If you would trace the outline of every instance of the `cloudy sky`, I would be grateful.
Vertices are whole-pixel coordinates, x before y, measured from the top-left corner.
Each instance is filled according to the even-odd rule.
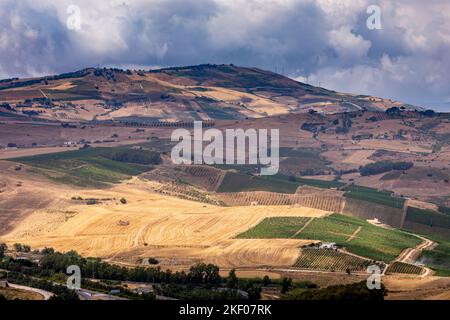
[[[370,94],[391,98],[418,105],[438,108],[450,111],[450,1],[444,0],[180,0],[0,0],[0,78],[31,76],[67,72],[90,66],[112,66],[144,68],[212,63],[233,63],[237,65],[258,67],[284,73],[293,78],[339,91]],[[377,5],[381,10],[381,29],[369,29],[366,24],[369,17],[367,10],[370,5]]]

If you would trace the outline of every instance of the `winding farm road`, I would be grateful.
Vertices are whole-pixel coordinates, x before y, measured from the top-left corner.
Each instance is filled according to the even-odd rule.
[[[37,293],[43,296],[45,300],[49,300],[54,294],[50,292],[43,290],[35,288],[19,285],[11,283],[8,282],[9,287],[15,289],[33,292]]]
[[[412,233],[408,233],[422,240],[423,242],[416,247],[414,248],[409,248],[403,251],[400,255],[395,261],[405,263],[414,264],[420,255],[423,250],[431,249],[436,246],[436,243],[424,237]],[[425,277],[431,274],[432,270],[428,267],[422,266],[422,267],[425,271],[424,273],[419,276],[421,277]]]

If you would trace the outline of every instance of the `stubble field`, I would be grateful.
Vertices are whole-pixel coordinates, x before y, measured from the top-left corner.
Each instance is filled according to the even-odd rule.
[[[64,209],[51,206],[35,211],[22,220],[20,224],[0,239],[11,245],[15,243],[26,243],[35,248],[51,247],[61,251],[75,250],[85,256],[93,256],[130,264],[144,264],[149,257],[156,257],[164,267],[187,267],[198,261],[203,261],[215,263],[224,268],[238,267],[243,268],[252,267],[275,266],[283,267],[292,265],[298,257],[300,246],[311,243],[311,240],[281,239],[268,240],[248,239],[233,239],[239,234],[258,224],[267,217],[320,217],[329,213],[321,210],[301,207],[271,207],[267,206],[224,208],[165,196],[150,192],[158,186],[152,183],[135,179],[106,190],[74,190],[66,194],[68,198],[99,199],[96,205],[86,205],[85,201],[73,200]],[[124,205],[118,200],[124,198],[128,201]]]

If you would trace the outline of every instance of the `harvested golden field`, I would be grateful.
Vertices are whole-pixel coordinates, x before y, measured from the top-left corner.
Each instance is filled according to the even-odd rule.
[[[26,243],[35,248],[52,247],[61,251],[75,250],[86,256],[94,256],[126,263],[141,263],[144,258],[155,257],[165,266],[187,267],[198,261],[213,262],[222,267],[238,267],[289,266],[294,263],[299,253],[298,247],[311,242],[300,240],[250,240],[232,239],[237,235],[256,225],[266,217],[281,216],[295,216],[316,217],[326,215],[325,211],[301,207],[272,207],[268,206],[227,208],[212,206],[161,195],[149,192],[156,185],[136,179],[108,190],[75,191],[71,196],[80,196],[84,199],[103,199],[100,204],[90,206],[75,200],[62,211],[50,207],[36,211],[27,217],[13,230],[0,239],[10,244],[17,243]],[[122,204],[116,199],[127,198],[127,205]]]
[[[375,153],[375,150],[358,150],[353,152],[351,152],[353,153],[341,161],[343,162],[351,164],[364,165],[374,162],[368,159]]]
[[[424,153],[432,153],[432,144],[430,143],[414,144],[410,142],[406,141],[407,142],[396,140],[364,140],[357,143],[357,145],[363,148],[374,150],[385,150],[399,152]]]
[[[446,300],[450,299],[450,278],[432,277],[419,277],[397,276],[387,276],[382,279],[384,284],[389,291],[387,298],[389,300]]]
[[[52,88],[52,90],[63,90],[61,91],[72,89],[70,88],[75,88],[76,86],[76,85],[72,83],[74,82],[65,82],[63,83],[58,85]]]
[[[26,166],[19,166],[11,162],[5,161],[0,161],[0,236],[5,233],[8,232],[21,225],[25,218],[32,213],[45,208],[64,208],[67,204],[68,197],[66,192],[69,192],[70,188],[56,184],[35,173],[35,171]]]
[[[28,291],[19,289],[11,288],[0,288],[0,295],[4,296],[7,300],[44,300],[44,297],[40,294],[36,292]]]

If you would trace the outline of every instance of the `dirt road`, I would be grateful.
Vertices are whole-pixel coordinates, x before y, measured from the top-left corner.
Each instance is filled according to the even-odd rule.
[[[14,289],[29,291],[37,293],[43,296],[45,300],[49,300],[54,294],[50,292],[35,288],[25,286],[9,283],[8,282],[9,287],[13,288]]]

